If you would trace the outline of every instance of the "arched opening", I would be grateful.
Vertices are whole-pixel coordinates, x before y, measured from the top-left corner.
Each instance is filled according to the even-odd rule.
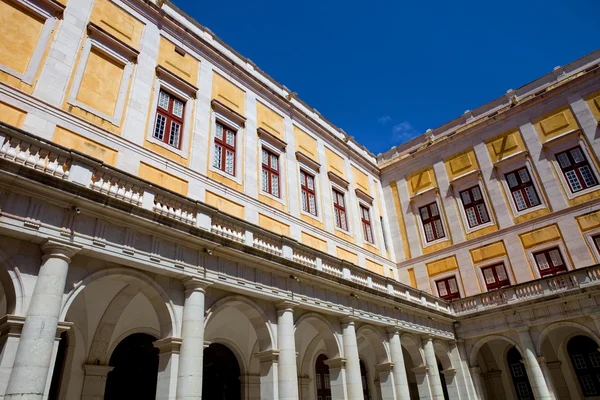
[[[67,332],[63,332],[61,335],[57,352],[53,371],[52,376],[51,384],[48,397],[49,400],[57,400],[59,397],[59,393],[64,370],[65,366],[65,362],[66,358],[68,345]]]
[[[600,392],[600,351],[598,351],[598,346],[594,340],[586,336],[578,335],[570,339],[567,345],[567,351],[574,371],[577,377],[582,395],[585,397],[599,396]]]
[[[534,398],[533,392],[531,387],[529,381],[525,367],[523,363],[521,353],[513,346],[507,353],[507,361],[517,400],[533,400]]]
[[[202,399],[240,400],[241,396],[240,365],[235,355],[227,346],[217,343],[213,343],[204,350],[203,367],[203,382]]]
[[[105,395],[104,399],[109,400],[133,399],[146,400],[155,399],[159,359],[158,350],[152,345],[156,338],[144,333],[136,333],[126,337],[117,345],[110,358],[109,365],[114,368],[107,376]]]
[[[327,355],[322,354],[317,357],[315,368],[315,377],[317,396],[317,400],[322,400],[331,399],[332,393],[331,395],[330,378],[329,367],[325,364],[325,360],[327,360]]]
[[[360,367],[361,377],[363,392],[363,396],[365,400],[370,400],[371,398],[369,392],[369,383],[368,374],[365,363],[364,363],[362,359],[360,361]]]
[[[446,378],[443,372],[442,372],[444,369],[440,361],[438,359],[438,369],[444,397],[445,400],[449,400],[449,396],[447,383]]]

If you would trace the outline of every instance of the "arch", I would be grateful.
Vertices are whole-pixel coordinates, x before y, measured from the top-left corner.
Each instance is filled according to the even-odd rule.
[[[0,283],[4,289],[7,303],[7,314],[18,315],[23,315],[23,299],[26,293],[20,272],[18,268],[7,253],[0,249],[0,264],[5,268],[0,268]]]
[[[113,353],[116,348],[123,340],[132,335],[137,334],[143,334],[157,338],[160,333],[153,329],[148,327],[141,327],[139,328],[135,328],[124,332],[113,341],[107,351],[107,364],[108,366],[108,361],[110,357]]]
[[[449,355],[449,349],[446,343],[440,340],[433,340],[433,344],[435,353],[438,359],[444,370],[452,369],[453,365]]]
[[[342,349],[342,345],[339,341],[339,339],[336,334],[336,331],[331,323],[321,315],[313,312],[302,315],[296,322],[294,332],[296,332],[302,324],[308,324],[318,331],[325,344],[327,355],[330,359],[341,356],[343,354]]]
[[[413,335],[408,333],[405,333],[400,336],[402,346],[411,357],[412,365],[415,367],[420,367],[425,365],[425,361],[420,340],[416,339]]]
[[[238,362],[240,369],[241,376],[249,374],[249,363],[244,356],[242,351],[237,344],[232,341],[227,339],[219,338],[220,339],[211,340],[209,344],[220,344],[227,347],[235,356]]]
[[[473,346],[470,353],[469,357],[469,367],[473,367],[476,366],[476,362],[478,353],[482,346],[491,341],[496,340],[500,340],[505,341],[516,348],[522,354],[520,355],[524,354],[521,348],[515,341],[508,337],[503,335],[490,335],[482,338],[477,341]]]
[[[600,353],[597,342],[589,336],[579,334],[574,336],[569,339],[566,345],[566,351],[573,371],[579,384],[579,389],[584,397],[596,397],[600,391],[600,385],[595,377],[600,373]]]
[[[584,325],[575,322],[569,321],[562,321],[560,322],[556,322],[548,326],[542,330],[537,341],[536,346],[536,354],[541,355],[542,353],[542,347],[543,343],[546,338],[553,330],[558,329],[564,327],[572,327],[579,330],[586,335],[589,336],[600,346],[600,338],[590,329]],[[568,338],[564,338],[563,341],[567,339]]]
[[[77,283],[67,296],[63,303],[60,320],[64,321],[69,309],[79,294],[89,285],[95,282],[99,282],[105,279],[113,279],[117,277],[130,285],[136,287],[145,295],[152,305],[156,312],[161,328],[160,337],[179,336],[178,324],[174,304],[162,286],[149,276],[141,271],[120,267],[111,267],[113,268],[104,269],[91,273]]]
[[[232,295],[221,299],[212,304],[207,310],[205,322],[205,328],[209,325],[210,321],[225,308],[230,307],[235,308],[247,317],[256,333],[259,344],[260,351],[271,350],[274,346],[274,336],[270,325],[269,320],[263,310],[255,303],[251,299],[238,295]]]
[[[357,330],[356,335],[358,337],[363,336],[369,343],[374,351],[376,359],[378,364],[386,363],[391,361],[388,347],[384,344],[388,341],[376,328],[370,325],[363,325]]]
[[[231,400],[239,400],[242,396],[242,370],[239,359],[229,346],[219,343],[211,343],[204,351],[204,358],[202,394],[202,398],[217,398]]]

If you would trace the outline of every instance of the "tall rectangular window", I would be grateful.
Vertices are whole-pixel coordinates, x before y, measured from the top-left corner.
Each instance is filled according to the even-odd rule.
[[[218,122],[217,121],[215,133],[214,144],[213,166],[218,169],[225,172],[230,175],[235,176],[236,152],[236,134],[233,130]]]
[[[166,92],[161,90],[159,94],[153,137],[179,150],[181,142],[181,137],[183,130],[184,102]]]
[[[504,264],[500,263],[492,266],[484,267],[481,269],[485,282],[488,291],[491,290],[500,288],[510,286],[510,282],[508,278]]]
[[[506,174],[505,177],[512,195],[517,210],[520,211],[540,205],[540,200],[535,188],[532,180],[527,168],[524,167]]]
[[[558,247],[549,249],[545,250],[533,254],[535,260],[541,276],[543,277],[545,276],[554,275],[558,273],[568,271],[560,251]]]
[[[587,159],[586,159],[582,150],[579,146],[557,154],[556,153],[556,158],[563,173],[572,193],[575,193],[588,188],[598,185],[598,182]]]
[[[460,192],[460,195],[469,226],[471,228],[490,222],[490,220],[482,194],[479,186],[476,186]]]
[[[370,212],[368,208],[361,205],[360,206],[361,220],[364,240],[370,243],[374,243],[371,224],[370,216]]]
[[[278,164],[279,160],[279,156],[263,148],[262,151],[262,160],[261,183],[262,191],[270,194],[276,197],[280,197],[280,189],[279,168]]]
[[[348,231],[346,212],[345,205],[344,195],[340,192],[334,189],[332,190],[333,198],[334,211],[335,223],[336,227],[343,230]]]
[[[438,208],[437,204],[438,203],[434,202],[419,208],[419,212],[425,234],[426,241],[431,242],[445,237],[445,235]]]
[[[302,210],[316,216],[317,215],[316,200],[316,192],[315,185],[314,176],[308,173],[303,170],[300,170],[301,199]]]
[[[453,275],[452,277],[447,278],[436,281],[436,285],[438,290],[439,297],[444,299],[449,300],[460,298],[460,293],[456,279]]]

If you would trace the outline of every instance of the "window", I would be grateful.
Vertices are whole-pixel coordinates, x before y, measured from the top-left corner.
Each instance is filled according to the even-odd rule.
[[[556,274],[561,272],[565,272],[567,269],[560,251],[558,247],[553,248],[538,252],[533,254],[534,257],[539,270],[542,277]]]
[[[592,239],[597,250],[600,252],[600,235],[596,235],[592,237]]]
[[[584,397],[594,397],[600,395],[600,381],[598,378],[600,375],[600,354],[598,346],[594,340],[587,336],[578,335],[570,339],[567,345],[567,351],[570,357],[573,368],[578,379],[581,391]]]
[[[589,163],[585,157],[581,148],[579,146],[569,150],[556,154],[556,158],[568,184],[572,193],[575,193],[580,191],[597,185],[598,182],[591,168]]]
[[[370,243],[374,243],[370,217],[370,212],[368,208],[360,204],[361,221],[363,230],[363,234],[364,240]]]
[[[181,136],[183,129],[184,102],[166,92],[161,90],[159,94],[155,125],[153,133],[153,137],[169,145],[178,149],[180,148]]]
[[[236,139],[236,134],[233,130],[218,122],[217,121],[214,142],[214,151],[213,166],[230,175],[235,176]]]
[[[300,169],[301,200],[302,210],[311,214],[315,216],[317,215],[316,203],[315,186],[314,176]]]
[[[532,180],[527,168],[525,167],[506,174],[505,177],[513,197],[513,200],[518,211],[520,211],[537,206],[541,204]]]
[[[449,300],[460,298],[460,294],[456,278],[454,276],[436,281],[437,290],[438,290],[439,297],[444,299]]]
[[[263,148],[262,151],[262,168],[261,183],[262,191],[270,194],[276,197],[280,197],[279,167],[278,166],[279,156]]]
[[[491,290],[500,288],[510,286],[510,282],[507,275],[504,264],[501,263],[496,265],[485,267],[481,269],[485,282],[488,291]]]
[[[460,192],[460,195],[469,226],[471,228],[490,222],[490,220],[483,198],[479,185]]]
[[[346,213],[344,199],[344,195],[340,192],[334,189],[333,190],[333,199],[334,209],[335,223],[336,227],[343,230],[348,231]]]
[[[438,207],[436,202],[435,202],[419,208],[419,212],[425,233],[426,242],[431,242],[445,237],[445,235],[443,227],[439,213]]]

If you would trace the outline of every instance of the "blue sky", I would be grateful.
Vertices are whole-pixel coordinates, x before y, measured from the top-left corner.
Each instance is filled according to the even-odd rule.
[[[257,1],[237,0],[219,1],[175,0],[175,4],[213,32],[244,56],[249,58],[275,79],[298,93],[301,98],[376,154],[406,141],[430,128],[434,128],[504,94],[509,89],[521,86],[600,47],[600,0],[542,1],[506,0],[501,2],[465,1],[403,1],[307,0],[295,2],[277,0]]]

